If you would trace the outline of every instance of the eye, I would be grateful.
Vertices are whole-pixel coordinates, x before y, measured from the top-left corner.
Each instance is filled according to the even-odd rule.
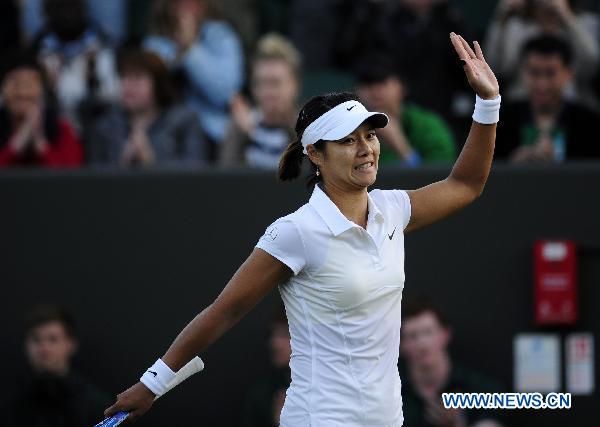
[[[367,136],[368,139],[372,139],[376,138],[376,132],[374,131],[372,131],[368,133]]]
[[[342,141],[343,144],[351,144],[355,142],[354,138],[350,137],[347,138],[343,140]]]

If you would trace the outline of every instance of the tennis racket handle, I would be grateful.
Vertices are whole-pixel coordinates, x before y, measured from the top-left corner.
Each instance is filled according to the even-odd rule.
[[[125,411],[120,411],[110,417],[95,425],[94,427],[115,427],[122,423],[122,422],[128,417],[129,413]]]

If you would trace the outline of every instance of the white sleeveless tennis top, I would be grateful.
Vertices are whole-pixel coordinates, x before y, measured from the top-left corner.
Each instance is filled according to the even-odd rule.
[[[411,209],[408,194],[402,190],[372,190],[368,197],[368,222],[366,230],[346,218],[322,190],[316,185],[309,202],[295,212],[277,220],[269,227],[256,245],[288,266],[295,274],[279,288],[286,310],[290,329],[292,352],[290,364],[292,376],[281,415],[281,427],[400,427],[403,422],[400,379],[397,368],[400,339],[401,299],[404,282],[404,230],[410,219]]]

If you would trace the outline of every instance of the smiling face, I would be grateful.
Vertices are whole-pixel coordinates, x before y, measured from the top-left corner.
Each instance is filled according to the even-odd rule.
[[[337,141],[328,141],[325,145],[323,152],[319,152],[313,146],[308,145],[309,154],[313,163],[317,164],[322,174],[325,185],[330,185],[350,191],[366,188],[374,183],[376,179],[380,149],[380,145],[373,126],[365,122],[349,135]]]

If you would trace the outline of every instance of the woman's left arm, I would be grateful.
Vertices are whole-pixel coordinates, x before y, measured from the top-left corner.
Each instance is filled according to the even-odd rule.
[[[482,192],[488,177],[492,163],[496,133],[496,124],[481,124],[474,121],[465,145],[450,174],[447,178],[419,189],[408,192],[411,204],[411,218],[405,232],[409,232],[418,229],[438,221],[465,207],[474,201]],[[493,72],[485,61],[479,44],[475,42],[475,52],[461,36],[452,33],[450,39],[464,67],[467,78],[471,86],[480,98],[487,100],[496,99],[499,94],[499,87]]]

